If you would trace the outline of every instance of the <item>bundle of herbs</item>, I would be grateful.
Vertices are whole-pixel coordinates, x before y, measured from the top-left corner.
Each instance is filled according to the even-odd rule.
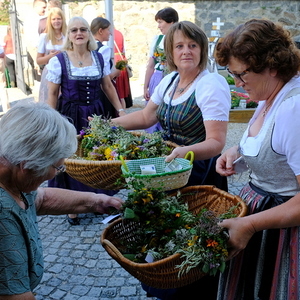
[[[125,257],[135,262],[142,263],[161,260],[174,254],[179,253],[182,259],[181,265],[176,266],[179,270],[179,276],[193,268],[200,268],[202,272],[212,275],[219,271],[223,272],[228,255],[227,245],[228,235],[225,229],[218,225],[223,219],[237,216],[233,212],[238,206],[234,206],[224,213],[218,216],[213,212],[205,208],[196,214],[190,211],[188,205],[184,200],[184,195],[179,191],[175,194],[169,194],[159,189],[147,188],[139,181],[135,181],[133,190],[128,194],[128,198],[124,203],[121,210],[123,219],[128,219],[137,223],[135,234],[135,240],[125,244],[126,251],[122,252]]]
[[[110,120],[107,120],[99,116],[94,115],[92,120],[89,123],[89,127],[82,130],[80,133],[82,137],[81,146],[83,153],[84,159],[93,160],[120,160],[121,156],[125,160],[149,158],[165,156],[171,153],[172,149],[164,142],[161,131],[152,134],[142,133],[137,134],[126,131],[123,127],[113,125]]]

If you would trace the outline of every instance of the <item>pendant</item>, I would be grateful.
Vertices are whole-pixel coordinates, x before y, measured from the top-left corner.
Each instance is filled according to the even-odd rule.
[[[78,63],[79,67],[83,67],[83,62],[82,61],[78,61]]]
[[[181,94],[181,92],[182,94],[185,89],[186,88],[179,88],[178,90],[177,88],[177,93]]]

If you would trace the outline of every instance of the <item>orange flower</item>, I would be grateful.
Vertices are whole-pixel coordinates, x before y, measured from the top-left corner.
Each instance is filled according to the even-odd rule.
[[[150,201],[151,203],[151,199],[147,198],[142,198],[142,200],[144,203],[145,204],[149,203]]]
[[[218,244],[219,243],[214,240],[210,239],[206,240],[207,243],[207,247],[216,247]]]

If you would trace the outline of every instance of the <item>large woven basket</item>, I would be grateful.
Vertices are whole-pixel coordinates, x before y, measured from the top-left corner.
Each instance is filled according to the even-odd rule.
[[[151,263],[136,263],[124,257],[121,252],[126,251],[126,244],[130,243],[136,239],[136,229],[140,224],[127,220],[118,219],[109,225],[103,232],[101,236],[101,243],[110,256],[114,259],[126,270],[133,276],[142,282],[152,287],[163,289],[181,287],[192,283],[202,278],[205,274],[198,268],[194,268],[178,277],[179,268],[174,267],[182,263],[180,254],[175,254],[167,258]],[[231,207],[239,204],[234,212],[240,217],[245,216],[247,212],[247,207],[243,200],[238,196],[232,195],[213,186],[194,186],[181,189],[181,193],[189,206],[189,210],[196,214],[202,210],[200,209],[206,208],[214,212],[219,215],[227,211]]]
[[[122,163],[121,161],[97,161],[81,159],[75,159],[69,158],[65,160],[66,170],[67,173],[76,180],[89,186],[95,188],[107,190],[116,190],[124,188],[126,183],[122,175],[121,167]],[[76,152],[76,156],[83,157],[81,145],[81,140],[78,136],[78,147]],[[179,146],[174,143],[167,141],[165,143],[172,148]],[[139,135],[141,133],[134,132],[135,135]]]

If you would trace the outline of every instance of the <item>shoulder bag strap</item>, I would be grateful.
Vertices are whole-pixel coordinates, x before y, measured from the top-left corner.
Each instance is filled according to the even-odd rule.
[[[116,42],[114,40],[114,44],[117,49],[117,50],[119,54],[122,59],[123,61],[124,59],[124,58],[121,52],[120,51],[120,50]]]

